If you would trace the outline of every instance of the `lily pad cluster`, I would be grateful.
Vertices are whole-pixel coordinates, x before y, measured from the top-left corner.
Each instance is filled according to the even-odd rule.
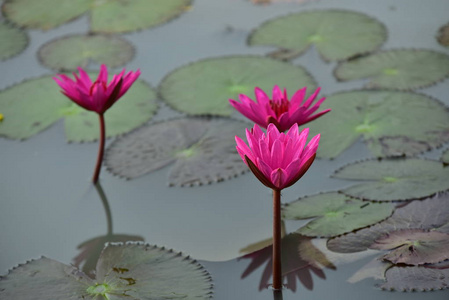
[[[100,33],[120,33],[134,31],[152,27],[168,21],[176,17],[187,10],[191,4],[191,0],[153,0],[150,2],[146,0],[120,1],[90,0],[44,0],[40,1],[30,0],[6,0],[2,7],[2,11],[5,17],[12,22],[20,26],[29,28],[46,30],[54,28],[79,17],[85,13],[89,13],[91,32]]]
[[[5,276],[0,278],[0,298],[5,299],[21,299],[26,300],[37,299],[41,300],[60,299],[146,299],[150,300],[179,298],[191,300],[196,299],[212,299],[212,287],[210,275],[198,262],[173,251],[154,246],[132,243],[126,244],[108,244],[103,250],[97,263],[95,279],[90,278],[84,273],[73,267],[45,257],[22,264],[12,270]]]

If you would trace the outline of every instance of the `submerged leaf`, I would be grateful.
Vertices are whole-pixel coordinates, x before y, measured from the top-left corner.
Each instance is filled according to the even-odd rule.
[[[301,198],[291,203],[286,204],[282,211],[284,219],[301,219],[316,218],[308,223],[296,232],[308,236],[330,237],[338,235],[377,223],[385,219],[391,215],[394,209],[393,205],[386,203],[374,203],[357,200],[335,192],[332,192]]]
[[[115,141],[107,150],[105,162],[109,170],[116,175],[128,178],[134,178],[161,168],[172,163],[176,163],[170,172],[169,181],[170,185],[188,186],[206,184],[220,181],[234,177],[244,172],[247,168],[236,151],[234,137],[244,131],[248,124],[230,119],[211,120],[198,118],[182,118],[145,126]]]
[[[427,96],[415,93],[388,91],[376,91],[362,90],[338,93],[326,98],[326,107],[332,109],[332,113],[328,114],[325,118],[319,118],[310,124],[311,134],[321,133],[320,146],[317,153],[319,157],[334,158],[355,142],[360,136],[376,157],[411,155],[412,156],[440,146],[444,143],[449,141],[449,109],[438,101]],[[419,122],[415,120],[425,120],[425,122]]]
[[[449,168],[445,168],[443,164],[438,161],[419,159],[390,159],[386,160],[368,160],[348,165],[336,171],[333,176],[335,178],[360,181],[360,183],[341,190],[341,192],[351,197],[367,200],[378,201],[398,201],[420,199],[431,196],[439,192],[445,191],[449,190]]]
[[[245,94],[253,97],[254,88],[259,87],[266,91],[271,91],[274,85],[279,84],[289,90],[295,90],[307,86],[309,91],[313,91],[317,85],[314,80],[303,68],[264,57],[252,56],[232,56],[202,60],[177,69],[164,78],[159,87],[160,94],[165,101],[175,109],[191,115],[208,115],[229,116],[234,110],[227,100],[232,99],[237,99],[239,94]]]
[[[0,278],[0,295],[1,299],[42,300],[65,299],[123,299],[146,299],[151,300],[180,298],[188,300],[211,298],[212,291],[211,278],[208,272],[196,261],[175,252],[154,246],[139,244],[130,243],[126,244],[109,244],[103,251],[97,264],[96,280],[91,279],[74,267],[65,265],[56,261],[46,258],[29,262],[14,269],[7,275]]]
[[[26,33],[22,30],[11,25],[5,22],[0,22],[0,41],[2,41],[0,44],[0,61],[8,59],[18,54],[24,50],[28,44],[28,37]]]
[[[299,55],[308,49],[311,45],[315,46],[317,50],[326,61],[337,61],[346,59],[359,54],[362,54],[376,50],[385,42],[387,33],[384,25],[376,20],[364,14],[352,11],[336,10],[316,10],[292,14],[271,20],[263,24],[257,29],[252,34],[249,38],[249,45],[264,45],[275,46],[286,49]]]
[[[105,35],[72,35],[53,40],[39,48],[38,56],[42,63],[46,66],[54,70],[61,71],[67,71],[76,70],[77,67],[86,68],[91,61],[97,64],[104,64],[111,68],[115,68],[124,64],[131,60],[134,55],[134,49],[132,45],[121,37]]]
[[[363,280],[368,278],[372,278],[381,280],[385,280],[385,273],[392,265],[391,263],[382,261],[380,260],[376,257],[367,264],[362,267],[347,280],[350,283],[355,283]]]
[[[383,88],[399,90],[408,90],[420,88],[432,85],[440,81],[449,76],[449,56],[445,54],[429,50],[390,50],[386,51],[381,51],[372,55],[355,59],[340,64],[335,70],[335,75],[339,81],[345,81],[366,78],[370,78],[370,82],[365,86],[369,88]]]

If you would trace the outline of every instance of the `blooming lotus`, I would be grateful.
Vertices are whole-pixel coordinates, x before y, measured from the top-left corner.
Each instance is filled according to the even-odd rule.
[[[239,95],[240,102],[230,99],[229,102],[239,112],[263,128],[267,128],[270,123],[274,124],[279,130],[283,132],[287,130],[294,124],[302,125],[315,119],[330,111],[330,109],[325,110],[318,113],[314,114],[326,98],[322,98],[313,104],[321,88],[319,88],[305,101],[306,87],[299,90],[295,93],[289,101],[286,89],[282,92],[278,85],[274,86],[271,100],[264,91],[257,87],[255,89],[256,102],[244,94]]]
[[[266,134],[255,124],[251,131],[246,129],[246,135],[249,146],[240,138],[236,136],[237,150],[243,160],[248,166],[257,178],[265,185],[273,189],[280,190],[288,187],[292,185],[304,175],[314,160],[318,146],[320,137],[319,134],[312,138],[310,142],[306,145],[309,129],[305,128],[300,133],[296,122],[287,133],[279,132],[274,124],[269,124],[267,130]]]
[[[102,114],[107,110],[119,99],[125,94],[140,74],[140,69],[135,72],[130,71],[125,76],[125,70],[123,69],[121,73],[113,76],[108,85],[108,71],[106,65],[101,65],[100,71],[97,79],[93,82],[85,71],[79,67],[79,76],[75,73],[73,73],[75,80],[73,80],[65,74],[58,74],[59,78],[55,77],[53,78],[62,89],[62,93],[78,105],[88,110]]]

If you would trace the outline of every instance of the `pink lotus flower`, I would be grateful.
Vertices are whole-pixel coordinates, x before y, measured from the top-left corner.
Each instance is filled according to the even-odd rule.
[[[306,91],[306,87],[297,91],[289,101],[286,89],[285,88],[283,94],[277,85],[273,87],[272,99],[270,99],[264,91],[257,87],[255,89],[256,102],[244,94],[239,95],[240,102],[229,99],[231,105],[242,114],[262,127],[267,128],[268,124],[272,123],[277,127],[279,131],[283,132],[287,130],[294,124],[302,125],[315,119],[330,111],[330,109],[325,110],[313,115],[312,114],[318,110],[325,98],[322,98],[312,105],[320,90],[319,88],[304,102]]]
[[[310,142],[306,145],[309,129],[307,128],[299,132],[298,125],[295,123],[287,133],[279,132],[274,124],[269,124],[266,135],[256,124],[251,131],[246,130],[246,135],[249,146],[240,138],[236,135],[237,150],[243,160],[258,179],[266,186],[275,190],[281,190],[292,185],[302,177],[314,161],[320,138],[319,134],[312,138]]]
[[[88,74],[83,69],[79,67],[79,76],[74,72],[75,81],[66,75],[62,74],[58,74],[59,78],[55,77],[53,78],[62,89],[62,93],[70,99],[85,109],[102,114],[107,110],[120,98],[125,94],[140,74],[140,69],[135,72],[130,71],[125,75],[125,69],[118,75],[115,74],[108,85],[108,73],[106,65],[101,65],[100,72],[95,82],[92,82]]]

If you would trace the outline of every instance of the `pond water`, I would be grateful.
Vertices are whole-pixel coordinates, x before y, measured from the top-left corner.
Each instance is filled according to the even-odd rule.
[[[145,242],[181,251],[200,261],[210,273],[214,282],[214,299],[281,299],[269,289],[258,290],[266,262],[243,279],[240,278],[250,263],[251,259],[238,259],[243,248],[271,237],[271,191],[263,186],[249,173],[221,182],[198,187],[169,187],[167,182],[170,166],[128,181],[114,176],[103,167],[100,181],[108,200],[112,221],[108,224],[103,203],[89,179],[96,159],[97,143],[67,143],[61,119],[46,130],[24,141],[0,139],[2,178],[1,182],[0,239],[1,243],[0,274],[6,274],[11,267],[42,255],[69,264],[79,253],[77,246],[90,239],[103,236],[110,230],[114,233],[141,237]],[[265,21],[289,13],[315,9],[345,9],[367,14],[382,22],[388,28],[388,38],[382,49],[405,48],[425,48],[449,54],[449,49],[438,44],[435,38],[439,28],[448,22],[449,1],[445,0],[368,0],[274,1],[268,5],[258,5],[242,0],[195,0],[190,10],[174,20],[156,27],[122,35],[136,47],[135,58],[126,65],[127,70],[142,69],[141,78],[155,88],[171,70],[201,59],[241,54],[264,55],[273,51],[275,47],[247,45],[248,34]],[[370,278],[356,283],[346,282],[356,271],[376,257],[377,251],[341,258],[345,262],[335,263],[336,269],[325,268],[317,273],[308,266],[301,265],[300,280],[296,279],[296,291],[283,290],[283,299],[448,299],[448,290],[420,293],[407,293],[383,291],[374,286],[381,281]],[[24,52],[13,58],[0,62],[0,88],[4,89],[27,79],[55,73],[39,63],[36,53],[42,45],[58,37],[76,33],[84,34],[89,31],[88,16],[82,17],[49,31],[27,30],[31,41]],[[310,170],[297,184],[283,191],[283,202],[290,202],[303,196],[341,189],[351,184],[347,181],[329,177],[333,172],[346,164],[372,157],[365,145],[360,140],[333,160],[317,159]],[[305,54],[293,60],[292,64],[304,66],[317,81],[324,95],[361,88],[366,80],[339,82],[331,75],[337,63],[324,63],[314,48],[309,50]],[[419,91],[449,105],[447,80]],[[161,121],[180,114],[174,111],[161,101],[159,109],[152,121]],[[287,234],[296,231],[303,223],[299,221],[286,221],[285,226]],[[421,156],[438,159],[443,149],[436,149]],[[319,246],[324,241],[313,241]]]

